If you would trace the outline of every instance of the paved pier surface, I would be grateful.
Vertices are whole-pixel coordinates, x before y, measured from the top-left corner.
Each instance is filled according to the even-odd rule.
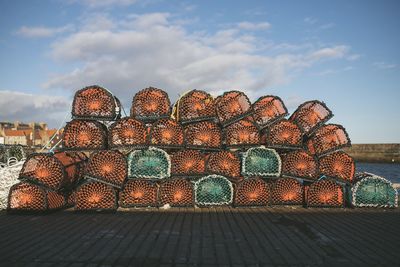
[[[117,213],[95,214],[75,213],[71,211],[62,211],[45,215],[10,215],[0,211],[0,266],[191,266],[400,266],[400,210],[350,209],[259,208],[225,208],[194,209],[144,210],[117,211]]]

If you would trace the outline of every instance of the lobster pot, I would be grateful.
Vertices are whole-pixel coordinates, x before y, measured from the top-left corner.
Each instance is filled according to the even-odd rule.
[[[319,171],[320,175],[324,175],[335,179],[341,181],[349,183],[353,181],[355,170],[355,163],[352,157],[342,151],[338,151],[321,157],[318,159],[319,163]]]
[[[289,120],[296,122],[302,131],[304,133],[308,135],[318,128],[331,118],[333,115],[326,105],[326,104],[317,100],[308,101],[300,105],[296,110],[290,117]]]
[[[12,186],[10,189],[8,197],[8,211],[27,211],[42,212],[54,210],[62,208],[66,206],[65,196],[59,193],[52,191],[50,191],[40,186],[24,182],[20,182]]]
[[[170,156],[163,150],[158,148],[150,147],[149,149],[143,150],[136,150],[131,152],[128,157],[128,178],[134,178],[157,179],[161,179],[165,178],[170,177],[171,169],[171,165]]]
[[[267,206],[269,203],[271,192],[269,185],[261,179],[257,178],[250,178],[252,179],[247,179],[243,181],[237,186],[234,203],[235,203],[235,206]]]
[[[279,177],[281,172],[281,159],[277,152],[273,149],[266,148],[262,146],[248,149],[243,155],[242,160],[242,175],[249,177],[253,176],[260,177]]]
[[[119,194],[119,205],[124,208],[135,207],[157,207],[157,200],[158,188],[157,184],[153,181],[146,180],[142,179],[136,179],[134,180],[128,180],[124,186],[123,190]]]
[[[93,179],[107,184],[115,187],[121,189],[126,179],[127,175],[127,164],[126,157],[120,152],[116,150],[105,150],[94,153],[91,157],[85,171],[85,177]]]
[[[352,199],[352,205],[355,207],[378,207],[393,208],[398,207],[398,192],[390,181],[382,177],[373,174],[367,173],[357,173],[356,176],[357,182],[353,185],[351,189]]]
[[[168,95],[165,91],[152,87],[150,87],[137,92],[133,98],[131,110],[131,117],[135,118],[144,122],[153,122],[160,119],[164,118],[168,118],[170,115],[170,108],[171,104]]]
[[[267,128],[266,128],[262,137],[262,143],[272,148],[281,149],[290,149],[288,150],[297,149],[301,149],[303,146],[303,135],[301,130],[298,125],[294,122],[285,119],[281,119],[283,120],[278,121]]]
[[[303,205],[303,187],[301,183],[297,179],[291,178],[279,178],[273,183],[272,188],[271,201],[273,205]]]
[[[101,182],[95,181],[88,181],[77,188],[75,195],[75,211],[112,211],[118,209],[117,200],[117,192],[113,187]]]
[[[334,181],[330,180],[320,180],[315,182],[310,185],[307,191],[306,197],[307,207],[344,207],[344,196],[343,187]]]
[[[97,121],[93,121],[87,120],[88,121],[78,120],[72,120],[66,124],[63,134],[63,138],[62,145],[65,150],[82,150],[80,151],[88,150],[103,150],[107,148],[107,129],[105,125]]]
[[[102,87],[95,85],[84,88],[76,92],[74,98],[72,108],[72,115],[73,119],[88,119],[103,120],[107,121],[114,120],[118,119],[120,117],[121,107],[120,101],[111,93],[107,90]]]
[[[159,202],[161,206],[168,204],[171,206],[176,207],[193,206],[194,202],[193,186],[191,182],[183,178],[175,178],[161,183],[159,190]]]
[[[204,175],[205,171],[205,156],[200,151],[196,150],[183,150],[176,152],[171,155],[171,176],[183,176],[188,177],[199,176]]]
[[[180,148],[184,146],[184,133],[183,129],[180,124],[175,121],[171,119],[161,119],[153,124],[151,128],[150,135],[150,145],[167,149],[170,148]]]
[[[213,122],[206,121],[195,123],[185,126],[185,137],[186,147],[191,149],[210,150],[219,150],[221,147],[222,138],[221,135],[221,130],[218,125]]]
[[[175,104],[174,109],[174,116],[179,123],[185,124],[195,122],[210,120],[214,120],[216,116],[215,109],[215,102],[212,96],[204,91],[197,90],[193,90],[181,96]]]
[[[254,111],[253,116],[257,124],[260,128],[264,128],[273,123],[285,117],[288,113],[288,111],[282,100],[276,96],[264,96],[259,98],[256,102],[253,103],[252,107]]]
[[[299,178],[307,180],[314,180],[318,178],[318,164],[317,160],[314,156],[303,150],[299,150],[297,151],[293,151],[283,155],[282,158],[282,176],[286,177],[295,178]]]
[[[233,198],[233,186],[231,182],[226,178],[222,176],[218,175],[210,175],[202,178],[195,182],[194,188],[195,192],[195,201],[196,205],[201,206],[227,205],[232,204]]]
[[[68,207],[72,207],[75,206],[76,201],[75,200],[76,196],[76,192],[75,190],[70,192],[69,191],[69,195],[68,193],[66,200],[67,204]]]
[[[310,138],[307,142],[307,147],[311,154],[315,154],[319,156],[332,152],[345,147],[350,147],[351,143],[347,133],[343,127],[344,126],[333,124],[329,124],[323,126],[317,130],[315,132]]]
[[[247,96],[243,92],[235,91],[229,91],[220,96],[216,100],[216,111],[219,121],[222,125],[224,127],[246,117],[252,113],[252,109],[251,104]]]
[[[224,142],[227,148],[241,148],[251,146],[258,146],[260,143],[260,135],[257,127],[252,120],[243,119],[224,128]]]
[[[228,179],[233,180],[231,179],[237,180],[241,176],[240,167],[241,162],[239,157],[236,153],[228,151],[222,150],[224,151],[214,152],[209,154],[206,163],[206,172],[216,174],[227,177]]]
[[[68,189],[76,185],[82,177],[84,167],[87,160],[86,156],[82,153],[59,152],[54,154],[50,153],[34,153],[29,155],[23,166],[19,175],[19,180],[26,180],[43,186],[51,190],[57,191],[63,189]]]
[[[147,144],[147,131],[145,126],[142,122],[132,118],[127,117],[119,120],[112,124],[109,129],[109,146],[112,148],[144,148]]]

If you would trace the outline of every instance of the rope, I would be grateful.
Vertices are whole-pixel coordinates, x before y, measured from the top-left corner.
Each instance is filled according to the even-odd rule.
[[[51,142],[59,132],[64,124],[66,120],[68,115],[69,115],[69,111],[68,111],[65,116],[63,120],[58,128],[56,132],[52,137],[46,144],[47,145],[44,145],[40,151],[41,152],[45,150],[45,149]]]

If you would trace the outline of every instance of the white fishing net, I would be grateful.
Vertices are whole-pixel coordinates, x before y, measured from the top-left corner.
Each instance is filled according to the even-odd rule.
[[[7,208],[8,198],[9,189],[15,184],[19,182],[18,179],[19,174],[22,168],[24,162],[22,161],[13,165],[0,168],[0,210],[6,209]]]

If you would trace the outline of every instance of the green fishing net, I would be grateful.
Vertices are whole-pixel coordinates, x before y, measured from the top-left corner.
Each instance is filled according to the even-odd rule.
[[[233,197],[233,187],[231,182],[226,178],[222,176],[218,175],[210,175],[205,177],[204,177],[195,182],[195,201],[197,205],[201,206],[224,205],[228,205],[232,203]]]
[[[170,176],[171,167],[171,163],[169,155],[163,150],[158,148],[150,147],[149,149],[143,150],[136,150],[131,152],[128,157],[128,177],[132,178],[162,179]]]
[[[256,176],[265,177],[272,176],[279,177],[281,172],[281,161],[280,157],[277,152],[273,149],[266,148],[262,146],[248,149],[243,155],[242,162],[242,174],[245,176]]]
[[[358,207],[398,207],[398,193],[391,182],[384,178],[373,174],[367,173],[356,173],[356,179],[358,180],[351,189],[352,193],[352,202],[353,206]]]
[[[0,145],[0,163],[7,165],[9,165],[10,161],[14,160],[14,162],[16,161],[20,161],[26,157],[26,154],[24,148],[20,145]]]

